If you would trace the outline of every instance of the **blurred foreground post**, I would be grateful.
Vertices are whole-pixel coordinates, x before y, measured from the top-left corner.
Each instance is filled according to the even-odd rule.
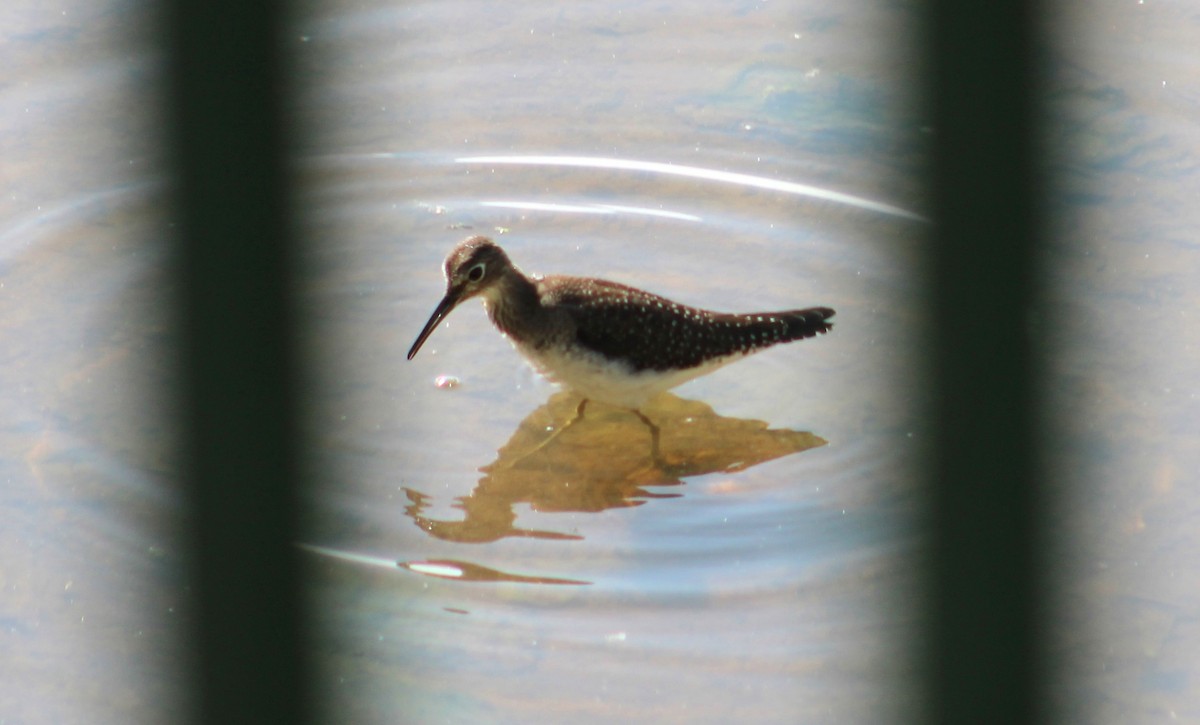
[[[194,587],[196,627],[192,630],[194,719],[206,723],[302,723],[307,709],[298,563],[295,549],[297,446],[294,304],[291,293],[294,252],[290,244],[285,160],[284,67],[280,51],[281,3],[226,0],[171,0],[165,13],[174,193],[173,215],[179,235],[175,265],[183,340],[184,475],[189,488],[193,551],[189,578]]]
[[[930,76],[927,91],[933,125],[931,191],[933,219],[930,311],[934,326],[930,365],[935,435],[931,472],[932,528],[927,629],[926,706],[922,723],[1037,723],[1045,718],[1042,627],[1043,569],[1037,474],[1039,436],[1035,396],[1038,361],[1030,319],[1038,301],[1036,255],[1042,226],[1039,217],[1043,180],[1038,165],[1038,79],[1033,1],[934,0],[930,5],[926,39]]]

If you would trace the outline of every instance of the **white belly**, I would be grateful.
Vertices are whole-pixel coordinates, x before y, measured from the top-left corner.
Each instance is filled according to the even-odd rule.
[[[662,371],[646,370],[634,372],[625,364],[607,359],[597,353],[586,351],[563,353],[556,351],[540,351],[514,342],[514,346],[536,369],[550,380],[573,390],[587,399],[624,407],[637,409],[654,396],[695,378],[711,372],[744,356],[740,354],[714,360],[695,368]]]

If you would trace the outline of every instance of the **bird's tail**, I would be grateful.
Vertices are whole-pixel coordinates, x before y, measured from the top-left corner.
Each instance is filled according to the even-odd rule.
[[[780,342],[784,342],[812,337],[828,332],[834,325],[830,320],[835,314],[834,309],[823,307],[810,308],[772,313],[773,317],[783,319],[787,324],[787,329]]]

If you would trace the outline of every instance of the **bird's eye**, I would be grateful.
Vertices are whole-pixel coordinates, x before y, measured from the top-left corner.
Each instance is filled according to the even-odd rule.
[[[478,282],[484,277],[486,265],[483,263],[479,263],[470,269],[467,274],[468,279],[473,282]]]

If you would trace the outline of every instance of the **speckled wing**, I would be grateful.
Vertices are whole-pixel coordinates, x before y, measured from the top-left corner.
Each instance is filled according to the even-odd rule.
[[[663,297],[613,282],[560,277],[545,279],[547,293],[557,304],[579,309],[571,316],[575,323],[575,336],[580,345],[612,359],[625,360],[635,371],[650,370],[660,371],[689,368],[734,355],[744,355],[780,343],[815,336],[832,328],[833,309],[819,307],[781,312],[740,314],[716,313],[679,304]]]

